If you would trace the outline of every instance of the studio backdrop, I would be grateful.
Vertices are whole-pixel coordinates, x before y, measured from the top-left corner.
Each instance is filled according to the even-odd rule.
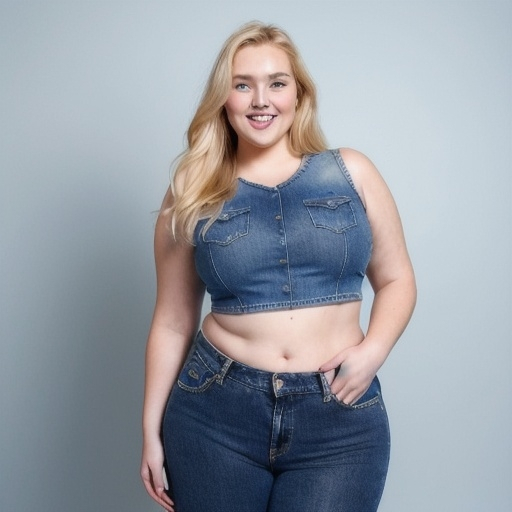
[[[243,23],[255,19],[282,25],[296,41],[318,87],[321,123],[332,147],[349,146],[366,153],[382,172],[398,203],[418,280],[419,300],[413,320],[380,373],[392,431],[392,460],[380,512],[507,512],[512,510],[511,308],[512,40],[512,9],[510,1],[486,0],[351,0],[199,1],[149,0],[0,0],[0,510],[11,512],[157,511],[139,479],[144,351],[155,295],[152,241],[155,217],[168,184],[171,161],[184,149],[184,135],[214,59],[225,37]],[[365,319],[372,291],[365,285]]]

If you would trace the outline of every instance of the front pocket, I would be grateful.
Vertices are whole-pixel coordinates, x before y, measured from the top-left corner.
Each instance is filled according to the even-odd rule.
[[[341,406],[348,409],[353,410],[363,409],[371,406],[381,402],[381,390],[379,381],[376,376],[369,387],[363,395],[354,403],[350,405],[344,403],[339,400],[335,394],[332,395],[333,399]]]
[[[194,353],[186,362],[178,378],[177,383],[180,388],[186,391],[197,393],[205,391],[216,379],[216,374],[208,368],[197,353]]]
[[[307,209],[311,219],[315,227],[327,229],[336,233],[340,233],[357,225],[356,218],[351,203],[351,198],[344,196],[305,200],[303,202]]]
[[[220,245],[228,245],[239,238],[248,234],[249,230],[249,221],[250,207],[240,209],[223,211],[203,235],[204,242],[209,243],[214,243]]]

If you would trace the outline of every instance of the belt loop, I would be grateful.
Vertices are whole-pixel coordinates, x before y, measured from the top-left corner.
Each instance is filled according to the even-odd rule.
[[[234,361],[226,357],[226,359],[219,373],[217,374],[216,379],[218,383],[218,384],[222,384],[225,377],[230,367],[233,362]]]
[[[326,403],[331,401],[332,396],[332,392],[329,383],[328,383],[324,373],[321,372],[318,374],[320,379],[323,393],[323,402]]]

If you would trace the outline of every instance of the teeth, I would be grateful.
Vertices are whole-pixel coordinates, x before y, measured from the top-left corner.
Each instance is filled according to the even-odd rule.
[[[265,116],[250,116],[251,119],[260,122],[265,122],[269,121],[273,119],[273,116],[271,115],[267,115]]]

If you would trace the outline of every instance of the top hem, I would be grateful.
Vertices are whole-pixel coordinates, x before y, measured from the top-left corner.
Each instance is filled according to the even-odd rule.
[[[269,303],[250,305],[221,307],[212,305],[211,310],[212,313],[228,314],[242,314],[272,311],[300,309],[319,306],[340,304],[350,302],[362,301],[363,296],[359,293],[351,293],[335,297],[329,297],[304,300],[298,300],[274,303]]]

